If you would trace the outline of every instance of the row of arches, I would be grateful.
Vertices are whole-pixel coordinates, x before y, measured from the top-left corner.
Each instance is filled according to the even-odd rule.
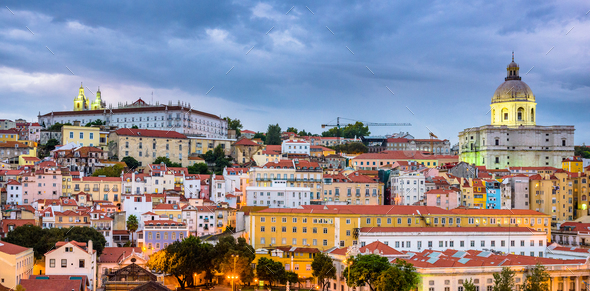
[[[533,108],[532,107],[527,117],[525,110],[523,107],[519,107],[516,112],[516,120],[514,121],[519,121],[526,122],[528,117],[528,121],[531,122],[535,122],[535,109]],[[500,122],[506,122],[510,121],[510,110],[507,108],[502,108],[500,114]],[[494,123],[498,122],[496,120],[497,116],[496,113],[496,109],[492,109],[492,122]]]

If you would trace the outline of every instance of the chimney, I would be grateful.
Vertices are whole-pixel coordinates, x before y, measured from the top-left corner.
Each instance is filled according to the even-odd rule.
[[[88,252],[92,257],[93,249],[93,244],[92,240],[89,240],[88,243],[87,248]]]

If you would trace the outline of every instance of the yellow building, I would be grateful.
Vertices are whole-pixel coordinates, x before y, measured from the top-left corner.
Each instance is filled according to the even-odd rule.
[[[526,225],[538,230],[547,232],[547,237],[550,241],[551,224],[549,220],[551,216],[532,210],[459,209],[447,210],[436,207],[424,206],[380,205],[376,206],[354,205],[306,205],[299,208],[286,209],[280,208],[270,208],[250,213],[248,224],[249,230],[249,242],[255,249],[279,245],[289,245],[293,247],[313,247],[324,251],[333,247],[346,247],[358,242],[358,229],[362,227],[415,227],[446,226],[450,227],[461,226],[470,226],[489,227]]]
[[[249,172],[251,181],[250,186],[263,187],[270,187],[273,180],[286,180],[289,187],[301,187],[310,188],[311,201],[321,201],[322,181],[323,171],[317,162],[312,162],[304,160],[279,160],[277,161],[265,163],[261,168],[254,168]]]
[[[74,143],[80,146],[100,146],[100,129],[97,127],[71,126],[62,126],[62,138],[61,142],[63,146],[69,143]]]
[[[34,256],[34,252],[32,248],[27,248],[1,241],[0,244],[0,262],[2,262],[2,268],[0,268],[0,279],[1,285],[14,290],[19,283],[20,285],[20,280],[24,279],[28,279],[30,275],[34,275],[33,270],[35,261]]]
[[[182,208],[180,205],[176,204],[171,204],[161,203],[153,207],[153,212],[157,214],[159,216],[164,215],[168,217],[168,219],[174,221],[179,222],[183,222],[182,219]]]
[[[156,158],[161,156],[169,158],[172,162],[179,163],[184,167],[189,166],[189,140],[185,135],[172,130],[169,131],[159,130],[122,128],[110,133],[109,139],[114,145],[113,149],[109,151],[109,156],[117,156],[119,161],[128,156],[135,158],[140,164],[140,166],[146,166],[152,163]]]
[[[354,172],[347,175],[340,174],[323,176],[322,193],[320,201],[324,202],[341,201],[347,201],[349,205],[381,205],[383,202],[383,184],[368,176],[362,175],[358,172]]]
[[[263,248],[256,251],[256,256],[252,264],[254,264],[254,269],[260,259],[264,258],[279,262],[284,266],[286,271],[292,271],[298,274],[299,280],[306,285],[315,281],[312,275],[312,270],[311,265],[316,255],[321,252],[316,248],[281,246],[276,247]]]
[[[231,155],[231,149],[232,143],[236,141],[235,139],[221,139],[202,137],[189,137],[190,151],[191,154],[204,154],[208,151],[213,151],[217,146],[221,146],[223,148],[226,155]]]
[[[539,174],[531,176],[529,181],[530,197],[530,208],[548,214],[552,216],[552,221],[560,223],[573,220],[588,215],[588,207],[589,191],[587,181],[588,173],[581,173],[577,172],[573,173],[559,170],[552,175],[546,174]]]
[[[69,193],[76,194],[80,192],[83,192],[91,195],[93,201],[102,200],[110,201],[116,204],[120,202],[121,186],[123,180],[119,177],[83,177],[79,178],[73,178],[71,182],[67,185],[71,183],[72,187],[67,189]]]
[[[580,156],[577,156],[573,157],[567,158],[562,161],[562,169],[568,172],[584,172],[583,161],[581,157]]]
[[[13,129],[8,129],[6,130],[0,130],[0,142],[13,141],[18,141],[19,137],[19,132]]]

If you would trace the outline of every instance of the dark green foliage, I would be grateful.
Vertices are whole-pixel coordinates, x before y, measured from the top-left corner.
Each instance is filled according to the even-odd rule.
[[[254,249],[248,244],[244,238],[240,238],[236,239],[230,235],[228,235],[220,238],[218,243],[215,245],[214,250],[215,255],[213,259],[213,264],[216,270],[218,270],[226,274],[237,274],[241,282],[251,282],[254,278],[254,273],[251,264],[255,257]],[[234,258],[235,260],[235,266],[234,263]]]
[[[351,265],[344,270],[343,277],[348,279],[348,273],[350,270],[350,282],[347,282],[351,287],[368,285],[371,291],[375,291],[374,285],[383,271],[387,269],[391,266],[387,258],[372,254],[367,255],[359,255],[349,260],[353,260]]]
[[[85,127],[90,127],[94,125],[98,126],[103,125],[107,124],[106,123],[99,119],[97,119],[93,121],[86,124]]]
[[[280,127],[277,123],[276,125],[269,125],[267,130],[265,144],[270,145],[280,145],[282,141],[281,136],[282,132]]]
[[[329,283],[329,279],[336,279],[336,270],[332,258],[327,255],[323,253],[317,253],[311,265],[312,271],[312,276],[316,277],[318,284],[321,288],[321,290],[325,290],[325,289]]]
[[[210,173],[208,167],[206,163],[197,163],[193,165],[187,167],[189,174],[208,174]]]
[[[28,248],[34,248],[35,259],[42,259],[45,253],[52,249],[58,241],[73,240],[86,243],[91,239],[93,243],[93,247],[97,252],[97,256],[100,256],[104,248],[106,241],[103,235],[94,229],[89,227],[56,228],[46,229],[37,226],[25,225],[16,228],[12,231],[10,231],[4,241]]]
[[[264,142],[266,141],[266,135],[264,133],[258,132],[254,135],[253,139],[254,137],[254,139],[259,138]]]
[[[47,129],[47,130],[52,131],[61,131],[61,130],[64,125],[68,125],[70,126],[73,124],[69,123],[63,123],[65,124],[58,123],[56,123],[54,124]]]
[[[140,128],[136,125],[134,125],[130,128],[134,129],[138,129]]]
[[[160,156],[161,157],[157,157],[153,163],[154,164],[159,164],[163,163],[168,167],[182,167],[180,163],[176,163],[171,161],[170,159],[166,157]]]
[[[357,122],[353,124],[349,124],[339,129],[336,127],[331,128],[327,131],[322,132],[322,137],[339,137],[352,138],[356,137],[359,138],[362,136],[366,136],[370,135],[370,132],[368,126],[364,126],[362,122],[357,121]]]
[[[521,287],[521,291],[549,291],[550,289],[548,282],[550,278],[549,274],[546,272],[546,268],[541,264],[537,263],[533,268],[528,271],[527,277],[524,283]]]
[[[212,261],[214,254],[213,248],[210,244],[201,242],[200,239],[194,236],[190,236],[181,241],[177,241],[169,245],[163,250],[157,252],[151,256],[147,264],[148,268],[154,271],[170,274],[176,278],[180,285],[181,289],[185,289],[186,285],[194,285],[193,278],[193,274],[197,273],[206,272],[208,279],[212,277],[213,266]]]
[[[256,274],[259,280],[264,281],[268,281],[272,287],[274,283],[279,283],[284,280],[285,273],[285,269],[283,265],[279,262],[267,258],[261,257],[256,265]]]
[[[297,134],[298,132],[298,130],[297,129],[293,127],[288,127],[290,128],[287,128],[286,132],[291,132]]]
[[[139,168],[139,162],[134,158],[130,156],[129,156],[122,158],[122,162],[126,162],[125,163],[129,169],[136,169],[138,166]]]
[[[581,157],[586,159],[590,159],[590,147],[589,147],[585,145],[581,145],[583,146],[575,146],[574,148],[575,150],[574,155],[577,156],[581,156]]]
[[[387,291],[391,290],[408,291],[413,290],[417,287],[420,280],[419,276],[415,268],[412,264],[407,262],[403,260],[396,260],[395,264],[394,264],[382,272],[379,277],[375,285],[377,291]]]
[[[353,142],[349,143],[338,145],[329,148],[333,148],[336,152],[340,152],[350,154],[356,154],[367,153],[368,151],[368,147],[362,143],[360,142]]]
[[[114,177],[120,177],[122,172],[124,169],[122,165],[117,164],[115,165],[96,170],[96,171],[91,175],[95,177],[99,176]]]
[[[138,220],[136,216],[134,215],[130,215],[127,220],[126,224],[127,228],[127,230],[131,232],[131,241],[133,244],[133,235],[137,230],[139,226]]]
[[[511,291],[514,289],[515,283],[515,271],[513,271],[508,267],[504,267],[500,273],[493,274],[494,280],[494,282],[493,291]]]
[[[469,281],[465,280],[462,285],[463,285],[464,289],[464,291],[476,291],[476,287],[471,278],[470,277]]]
[[[240,120],[238,119],[231,119],[230,117],[226,117],[224,118],[228,123],[228,128],[231,130],[235,130],[236,132],[236,137],[240,137],[241,135],[241,130],[243,127]]]

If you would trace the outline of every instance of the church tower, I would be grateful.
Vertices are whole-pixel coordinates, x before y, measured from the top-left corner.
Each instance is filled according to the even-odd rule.
[[[514,52],[512,55],[512,61],[507,67],[507,76],[504,81],[496,90],[491,101],[491,125],[498,126],[506,125],[509,126],[532,126],[536,125],[536,106],[535,97],[530,88],[526,83],[522,81],[519,75],[519,66],[514,61]]]
[[[74,111],[79,111],[88,110],[89,108],[89,100],[85,97],[84,90],[82,83],[81,82],[81,86],[79,89],[79,94],[74,100]]]
[[[96,94],[96,99],[92,102],[91,106],[91,110],[97,110],[104,109],[103,103],[101,97],[101,92],[99,87]]]

